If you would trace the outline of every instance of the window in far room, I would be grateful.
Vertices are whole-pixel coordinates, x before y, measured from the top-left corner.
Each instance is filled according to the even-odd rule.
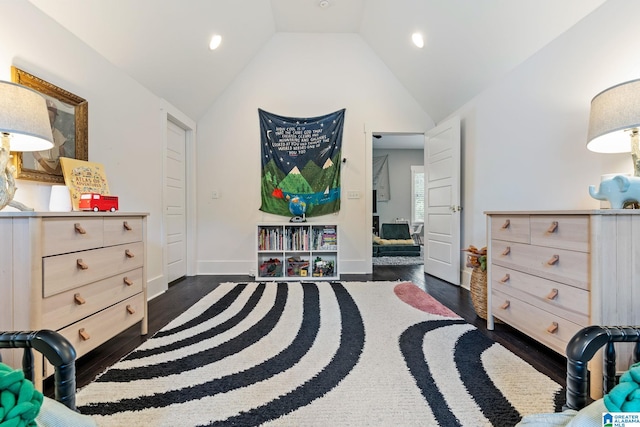
[[[411,166],[411,224],[424,223],[424,205],[425,207],[424,192],[425,188],[424,179],[424,166]]]

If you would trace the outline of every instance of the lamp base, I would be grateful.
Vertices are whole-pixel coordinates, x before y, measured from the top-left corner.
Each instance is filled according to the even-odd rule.
[[[640,177],[640,144],[638,132],[637,128],[631,129],[631,150],[632,158],[634,169],[634,176]]]
[[[20,202],[13,200],[16,189],[14,176],[15,168],[11,162],[10,147],[9,136],[3,133],[1,136],[0,155],[0,210],[4,209],[7,205],[21,211],[33,211],[34,209],[27,206]]]
[[[21,211],[34,211],[34,208],[32,208],[20,202],[13,200],[8,203],[8,206],[12,207]]]
[[[1,137],[0,156],[0,211],[12,201],[15,191],[15,183],[13,174],[14,168],[10,161],[11,160],[10,151],[9,137],[7,134],[3,133]]]

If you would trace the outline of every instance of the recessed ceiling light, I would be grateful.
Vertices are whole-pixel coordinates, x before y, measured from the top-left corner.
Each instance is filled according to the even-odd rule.
[[[220,35],[217,34],[212,36],[209,46],[210,50],[214,50],[218,48],[220,46],[222,39],[221,35]]]
[[[322,8],[326,8],[330,5],[328,0],[322,0],[319,2],[319,6]]]
[[[424,40],[422,34],[421,34],[417,32],[412,34],[412,40],[415,45],[419,48],[423,48],[424,46]]]

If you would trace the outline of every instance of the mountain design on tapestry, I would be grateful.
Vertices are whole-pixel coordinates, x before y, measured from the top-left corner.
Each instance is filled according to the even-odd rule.
[[[296,166],[289,173],[280,183],[278,186],[283,192],[299,194],[305,194],[313,192],[311,186]]]
[[[322,197],[327,197],[332,190],[340,192],[340,169],[334,166],[339,163],[341,153],[337,152],[333,159],[328,158],[321,167],[311,160],[300,170],[296,165],[286,176],[272,159],[264,166],[262,179],[263,201],[267,200],[269,212],[286,216],[290,215],[288,202],[285,197],[287,194],[300,196],[313,195],[307,199],[307,216],[318,216],[332,213],[333,206],[323,207],[321,203]]]

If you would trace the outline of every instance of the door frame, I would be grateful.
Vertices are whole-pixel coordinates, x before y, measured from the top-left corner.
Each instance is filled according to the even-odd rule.
[[[196,122],[191,119],[163,99],[161,110],[161,125],[163,140],[162,195],[162,227],[163,279],[166,290],[168,286],[168,255],[166,234],[167,230],[167,222],[166,215],[167,209],[166,184],[166,173],[167,167],[166,163],[167,145],[167,127],[169,121],[183,129],[185,133],[185,193],[186,199],[185,204],[186,236],[186,272],[188,277],[196,274],[196,187]]]
[[[368,248],[365,260],[365,268],[366,274],[371,274],[373,270],[373,258],[372,254],[373,236],[372,230],[373,224],[373,198],[372,194],[373,190],[373,138],[373,134],[388,135],[405,135],[422,136],[423,141],[422,148],[425,149],[426,139],[426,131],[370,131],[366,125],[364,132],[366,150],[365,157],[365,173],[367,177],[365,188],[365,200],[367,212],[366,219],[368,242]]]
[[[372,173],[373,151],[373,134],[422,135],[424,140],[423,147],[425,154],[425,158],[424,165],[426,174],[427,162],[427,149],[426,145],[427,141],[427,135],[440,126],[448,123],[456,119],[458,124],[457,128],[460,147],[461,150],[462,146],[460,121],[460,117],[453,117],[438,124],[434,124],[433,128],[426,131],[373,131],[365,124],[364,131],[365,145],[366,149],[365,156],[366,157],[365,172],[367,177],[366,181],[365,202],[368,214],[366,220],[368,241],[367,253],[365,259],[366,273],[371,274],[373,270],[372,250],[371,250],[373,242],[372,234],[373,216],[372,200],[373,178]],[[462,265],[461,256],[458,255],[457,281],[453,282],[456,285],[461,286]],[[462,203],[462,172],[460,169],[459,176],[460,180],[459,185],[458,204]],[[459,220],[459,236],[462,237],[462,220],[460,212],[457,212]],[[426,237],[427,219],[425,216],[425,224],[423,228]],[[427,254],[427,250],[425,246],[425,259]],[[425,273],[430,274],[426,270],[426,261],[425,264]],[[425,238],[425,245],[427,243]]]

